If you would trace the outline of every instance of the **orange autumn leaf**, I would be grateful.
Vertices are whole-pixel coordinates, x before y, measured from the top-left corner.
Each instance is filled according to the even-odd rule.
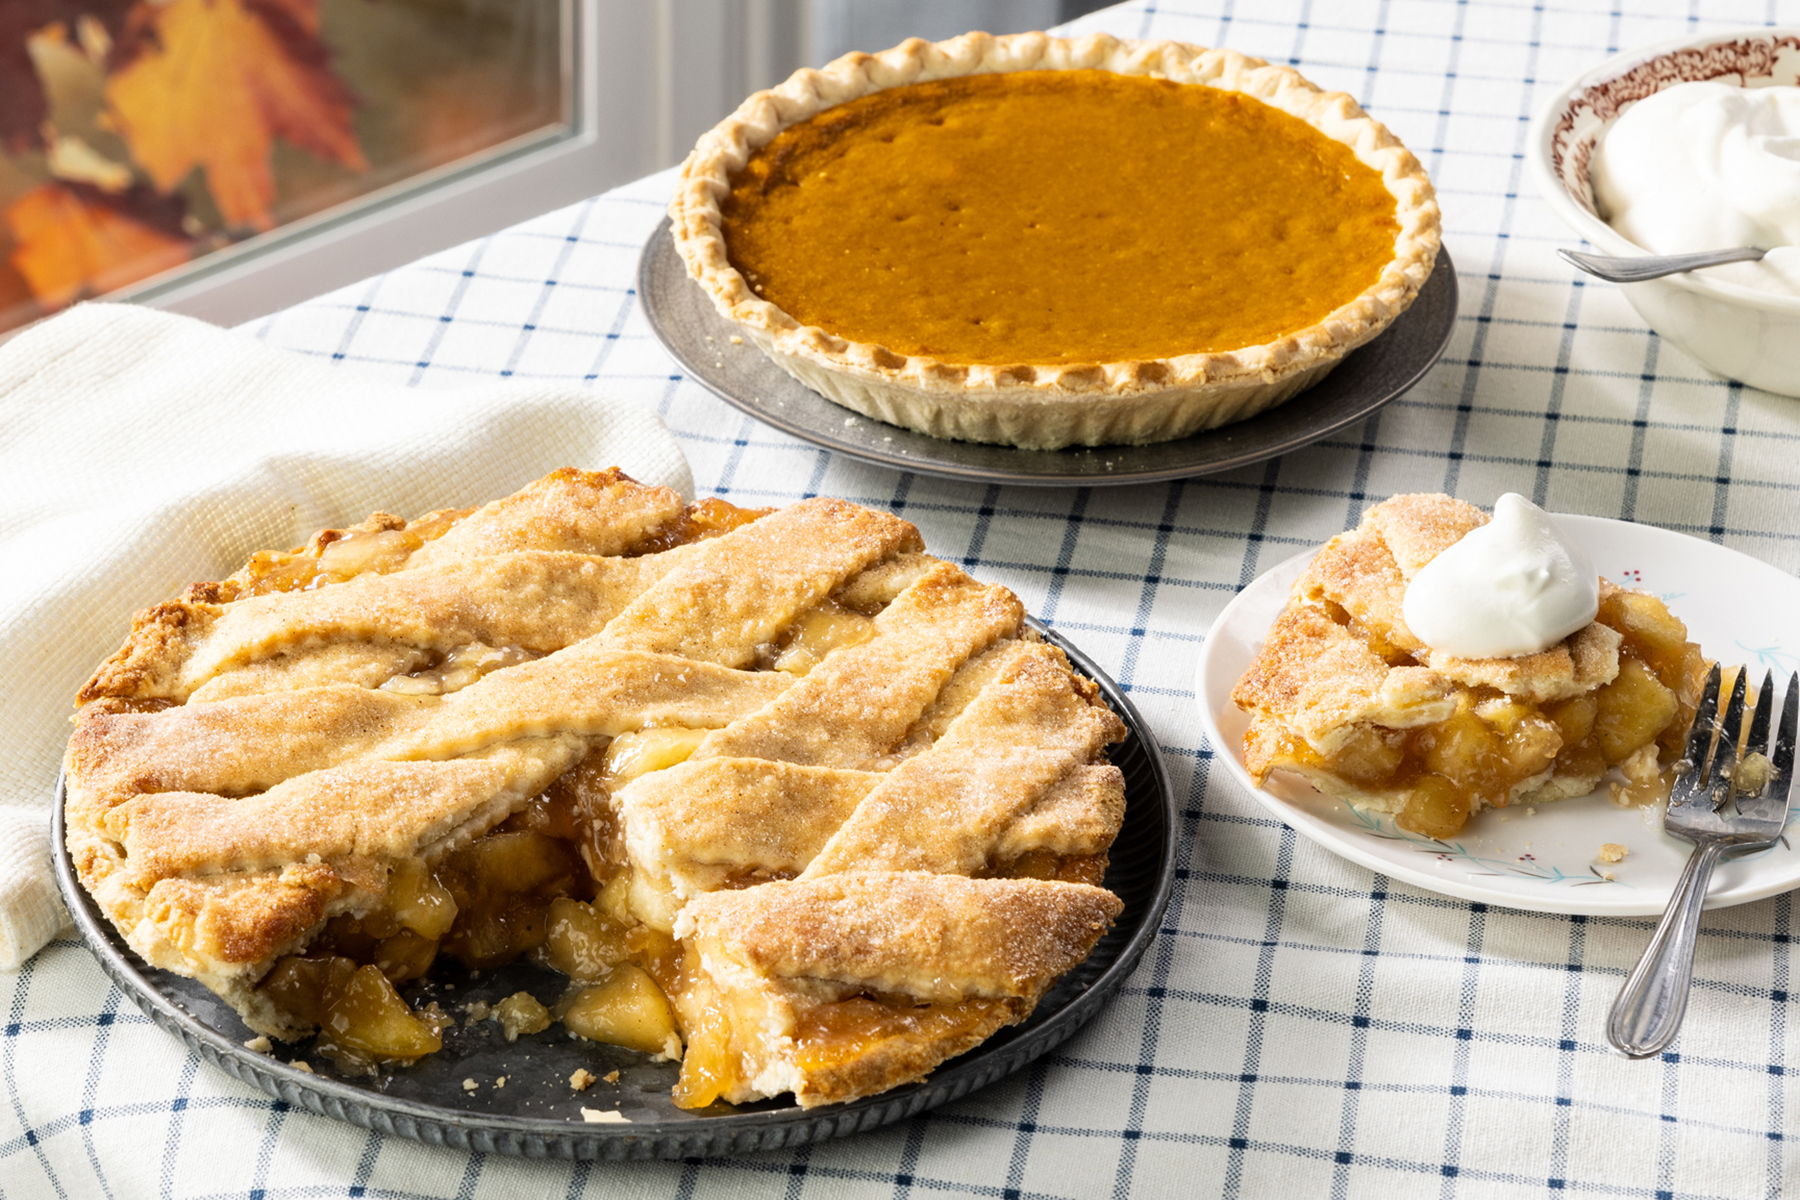
[[[227,224],[266,229],[274,224],[269,210],[276,194],[269,153],[277,135],[319,156],[361,171],[367,167],[351,123],[352,98],[328,68],[326,47],[318,40],[318,0],[170,0],[151,9],[151,39],[109,78],[105,95],[114,122],[137,162],[162,191],[172,191],[197,165],[205,169],[208,188]]]
[[[84,295],[108,292],[188,260],[188,241],[135,219],[92,189],[79,190],[55,184],[43,184],[27,192],[3,211],[15,247],[10,260],[45,308],[60,307]]]

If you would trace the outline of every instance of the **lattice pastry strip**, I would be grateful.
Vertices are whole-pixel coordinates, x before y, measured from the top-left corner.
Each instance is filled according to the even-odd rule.
[[[615,470],[587,473],[564,468],[513,495],[475,510],[445,510],[410,522],[379,513],[351,529],[322,531],[306,547],[286,553],[259,552],[244,569],[226,581],[192,585],[185,597],[153,606],[134,617],[131,636],[97,671],[78,696],[83,703],[105,697],[180,699],[179,676],[188,672],[190,659],[207,637],[214,622],[235,602],[271,592],[289,596],[299,622],[307,589],[359,579],[366,584],[388,573],[443,566],[509,552],[538,551],[612,557],[681,532],[686,510],[673,490],[641,486]]]
[[[695,760],[642,777],[616,796],[630,859],[641,872],[654,863],[661,872],[640,885],[655,895],[644,907],[672,923],[681,905],[693,897],[750,880],[789,877],[802,873],[869,794],[889,777],[885,773],[805,766],[757,759],[715,758]],[[1082,765],[1061,778],[1001,831],[989,855],[992,866],[1004,866],[1034,852],[1068,859],[1091,859],[1106,854],[1124,816],[1123,777],[1112,765]]]
[[[107,711],[103,704],[88,708],[71,743],[69,763],[88,784],[83,792],[105,800],[150,790],[185,790],[240,794],[267,789],[295,776],[356,761],[448,759],[511,740],[565,733],[587,738],[610,737],[651,724],[717,728],[774,700],[793,683],[785,674],[744,672],[661,654],[617,650],[594,638],[559,653],[496,673],[451,696],[409,696],[346,685],[273,693],[151,712]]]
[[[825,766],[868,768],[897,745],[961,665],[974,653],[1019,630],[1024,610],[1006,589],[979,585],[951,563],[938,563],[901,592],[874,620],[872,639],[838,649],[773,703],[711,735],[696,749],[695,756],[755,757]]]
[[[794,1091],[804,1105],[874,1092],[915,1077],[1029,1011],[1054,978],[1085,955],[1119,909],[1097,882],[1123,814],[1123,782],[1103,751],[1124,729],[1061,656],[1026,633],[1017,599],[923,553],[914,527],[891,516],[822,498],[765,515],[712,501],[692,506],[612,472],[559,472],[484,508],[403,521],[383,514],[288,553],[258,554],[239,574],[148,611],[86,688],[67,760],[70,847],[83,880],[146,959],[205,980],[258,1028],[281,1036],[357,1027],[341,977],[409,979],[440,951],[483,966],[521,951],[505,913],[550,910],[608,939],[604,968],[630,956],[670,995],[689,1045],[678,1097],[693,1104]],[[436,1043],[426,1032],[408,1048],[380,1047],[343,1061],[416,1058]]]

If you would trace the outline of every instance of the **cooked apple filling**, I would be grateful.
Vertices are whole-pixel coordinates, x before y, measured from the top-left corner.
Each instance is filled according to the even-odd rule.
[[[523,992],[489,1010],[509,1041],[557,1022],[580,1037],[684,1062],[677,1098],[693,1108],[744,1092],[749,1082],[738,1064],[733,1018],[709,981],[701,980],[697,957],[634,910],[630,866],[618,860],[609,791],[686,760],[703,731],[670,728],[623,734],[490,832],[430,867],[414,857],[392,867],[381,905],[367,916],[333,918],[303,954],[282,958],[258,989],[275,1007],[321,1030],[317,1049],[348,1072],[369,1071],[378,1063],[411,1061],[437,1050],[448,1018],[433,1006],[414,1014],[395,989],[425,975],[441,953],[479,970],[497,967],[525,955],[570,977],[571,985],[549,1008]],[[938,1042],[1015,1013],[999,1000],[922,1005],[903,994],[852,995],[843,1000],[809,1000],[795,1008],[794,1052],[806,1071],[825,1074],[898,1039]],[[978,877],[1097,884],[1106,868],[1105,854],[1063,854],[1040,847],[986,865]],[[739,889],[793,876],[791,872],[741,869],[721,885]],[[653,920],[664,913],[661,897],[649,900]]]
[[[1333,540],[1304,572],[1256,661],[1234,690],[1234,700],[1253,716],[1244,743],[1246,766],[1259,782],[1275,769],[1296,772],[1330,794],[1366,808],[1393,813],[1400,828],[1436,839],[1453,835],[1481,808],[1541,803],[1589,793],[1615,768],[1624,776],[1619,795],[1625,803],[1648,803],[1668,794],[1664,767],[1678,755],[1694,715],[1707,664],[1683,625],[1656,596],[1603,583],[1596,621],[1546,652],[1517,659],[1459,660],[1434,654],[1411,634],[1399,616],[1406,578],[1485,518],[1479,510],[1446,497],[1407,496],[1375,506],[1358,529]]]

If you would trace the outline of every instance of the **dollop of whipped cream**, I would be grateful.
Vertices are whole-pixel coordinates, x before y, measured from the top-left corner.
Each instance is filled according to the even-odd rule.
[[[1595,149],[1589,172],[1600,215],[1620,233],[1650,251],[1664,254],[1754,246],[1770,251],[1761,261],[1705,269],[1705,276],[1775,293],[1800,296],[1800,87],[1776,86],[1749,89],[1713,82],[1692,82],[1670,86],[1634,104],[1611,126]]]
[[[1490,522],[1471,531],[1421,568],[1406,588],[1402,610],[1407,627],[1434,652],[1465,659],[1516,657],[1544,651],[1592,621],[1598,612],[1598,574],[1589,556],[1542,510],[1515,492],[1500,496]]]

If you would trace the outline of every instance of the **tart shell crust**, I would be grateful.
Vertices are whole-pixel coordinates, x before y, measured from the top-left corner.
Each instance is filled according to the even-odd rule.
[[[1074,445],[1143,444],[1178,438],[1257,415],[1318,383],[1346,355],[1379,334],[1412,303],[1432,270],[1440,243],[1440,218],[1432,185],[1416,157],[1347,95],[1322,91],[1294,70],[1235,53],[1170,41],[1125,41],[1101,34],[1070,41],[1035,32],[998,37],[975,32],[935,44],[915,38],[877,55],[849,54],[818,70],[802,69],[776,88],[755,93],[701,139],[684,164],[670,208],[674,239],[691,276],[705,288],[719,313],[800,383],[859,413],[938,437],[1052,450]],[[878,344],[850,341],[808,325],[755,294],[728,257],[719,211],[734,172],[784,129],[839,104],[888,88],[968,74],[1096,69],[1209,86],[1257,98],[1352,149],[1360,161],[1379,173],[1396,202],[1396,253],[1374,284],[1315,324],[1273,342],[1232,351],[1094,364],[951,364],[929,356],[905,356]]]

